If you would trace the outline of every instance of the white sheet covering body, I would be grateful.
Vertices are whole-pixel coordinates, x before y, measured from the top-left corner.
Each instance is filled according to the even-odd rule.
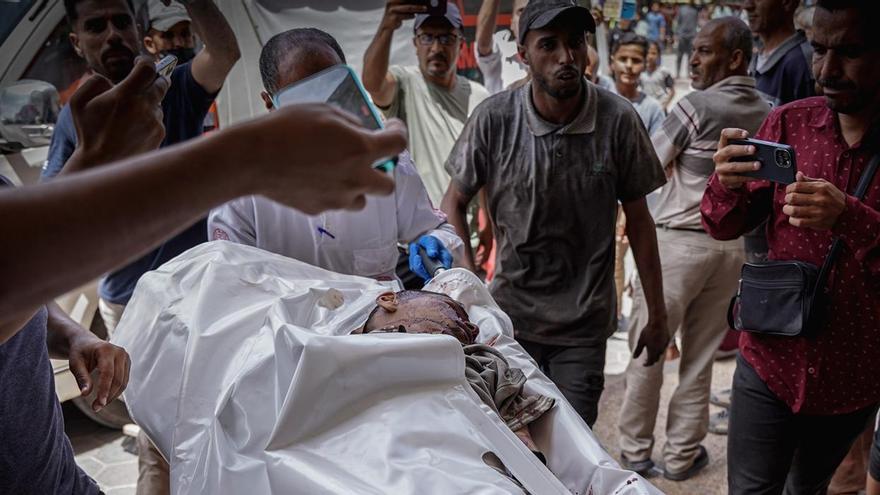
[[[112,340],[132,354],[131,380],[124,395],[133,417],[170,461],[173,494],[303,493],[314,494],[381,494],[524,493],[513,481],[482,462],[483,453],[493,451],[531,494],[654,494],[659,492],[637,475],[623,470],[604,452],[583,421],[513,339],[510,321],[492,300],[483,284],[472,274],[459,268],[442,273],[426,289],[444,292],[461,301],[481,331],[481,343],[497,337],[496,347],[529,377],[527,389],[557,398],[557,406],[531,427],[537,444],[547,454],[549,471],[533,456],[495,413],[481,403],[464,379],[464,359],[459,342],[449,336],[396,334],[348,335],[364,322],[376,296],[389,288],[375,280],[337,274],[251,247],[222,241],[200,245],[143,277]]]

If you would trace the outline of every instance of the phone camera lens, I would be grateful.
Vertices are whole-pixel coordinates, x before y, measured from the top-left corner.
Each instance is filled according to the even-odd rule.
[[[776,149],[774,155],[777,166],[784,168],[790,168],[792,164],[790,153],[786,150]]]

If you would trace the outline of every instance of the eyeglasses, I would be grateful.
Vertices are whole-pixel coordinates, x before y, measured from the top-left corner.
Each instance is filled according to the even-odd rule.
[[[422,33],[416,36],[418,43],[423,46],[429,46],[433,45],[435,41],[439,42],[442,46],[449,46],[458,42],[460,36],[456,34],[447,34],[435,35]]]

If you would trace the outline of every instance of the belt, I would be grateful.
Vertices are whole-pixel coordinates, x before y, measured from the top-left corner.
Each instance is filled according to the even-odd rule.
[[[667,224],[656,224],[656,229],[669,230],[682,231],[693,232],[705,234],[707,232],[703,229],[695,228],[671,227]]]

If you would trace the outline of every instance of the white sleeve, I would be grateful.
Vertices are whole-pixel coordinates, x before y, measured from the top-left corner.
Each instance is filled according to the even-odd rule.
[[[400,156],[394,173],[396,186],[395,191],[397,206],[398,242],[405,244],[416,241],[421,236],[427,234],[436,237],[452,255],[455,261],[462,260],[464,245],[452,226],[446,222],[446,215],[432,205],[427,192],[413,164],[409,153],[405,151]]]
[[[490,94],[495,94],[503,90],[502,71],[502,54],[497,42],[493,41],[493,45],[492,52],[485,56],[480,55],[475,43],[474,46],[474,54],[476,58],[478,67],[482,73],[484,81],[483,84]]]
[[[248,196],[236,199],[212,210],[208,217],[208,236],[210,240],[226,240],[246,245],[257,246],[253,197]]]

